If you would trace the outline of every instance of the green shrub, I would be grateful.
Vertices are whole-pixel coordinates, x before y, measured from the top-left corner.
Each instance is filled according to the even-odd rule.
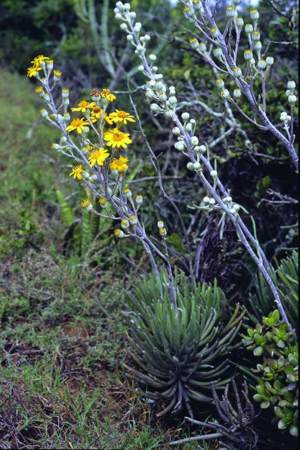
[[[289,319],[296,330],[298,326],[298,252],[294,250],[291,256],[283,260],[274,272],[273,277],[275,283],[279,291]],[[274,299],[269,287],[267,285],[261,274],[256,277],[255,284],[255,295],[252,297],[251,306],[257,319],[261,321],[261,317],[270,314],[276,306],[274,302]]]
[[[298,396],[297,384],[298,380],[298,347],[295,341],[295,334],[289,332],[287,324],[280,322],[279,310],[275,310],[267,316],[263,318],[262,324],[257,324],[256,328],[247,328],[247,336],[244,336],[243,342],[247,349],[251,351],[255,357],[259,358],[259,362],[253,372],[257,377],[258,383],[255,390],[254,400],[260,403],[261,409],[266,409],[272,406],[275,414],[278,428],[282,430],[288,429],[292,436],[298,436],[297,418]]]
[[[127,367],[131,374],[148,388],[147,394],[150,398],[163,400],[167,405],[157,416],[165,414],[170,411],[176,412],[185,407],[192,416],[192,409],[191,402],[211,402],[211,389],[213,385],[218,390],[230,380],[228,357],[233,348],[233,341],[239,331],[242,321],[243,313],[238,305],[228,321],[223,319],[226,303],[225,295],[215,282],[213,285],[194,285],[184,276],[176,275],[177,297],[177,309],[173,308],[170,301],[167,284],[167,277],[164,272],[160,278],[151,276],[138,285],[133,296],[129,300],[132,310],[131,343],[134,349],[132,356],[140,370]]]

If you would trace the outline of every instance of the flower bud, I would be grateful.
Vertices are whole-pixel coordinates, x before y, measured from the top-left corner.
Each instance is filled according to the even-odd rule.
[[[233,95],[235,98],[239,98],[241,97],[241,93],[240,89],[235,89],[234,88]]]
[[[297,102],[297,98],[296,96],[292,94],[293,95],[289,95],[288,98],[288,102],[291,104],[293,104]]]
[[[188,120],[190,118],[190,114],[186,112],[183,112],[181,116],[184,121]]]
[[[234,76],[239,77],[243,76],[242,75],[242,72],[240,68],[236,66],[232,68],[232,69]]]
[[[141,195],[137,195],[135,200],[138,205],[139,205],[143,203],[143,196]]]
[[[190,170],[194,170],[194,164],[192,162],[188,162],[187,165],[187,169]]]
[[[166,228],[159,228],[159,232],[162,237],[165,237],[167,235],[167,231]]]
[[[149,57],[150,60],[154,62],[155,61],[157,60],[157,56],[154,54],[150,54]]]
[[[262,49],[262,45],[261,41],[256,41],[254,45],[255,50],[258,51]]]
[[[195,136],[194,135],[191,139],[191,142],[193,146],[194,146],[198,145],[199,141],[199,139]]]
[[[251,9],[250,12],[250,16],[252,20],[258,20],[259,18],[259,13],[257,9]]]
[[[269,56],[269,57],[266,58],[266,62],[268,66],[269,65],[270,66],[274,64],[274,58]]]
[[[247,61],[251,60],[253,57],[253,52],[249,49],[248,49],[244,51],[244,59]]]
[[[217,177],[217,171],[216,170],[212,170],[210,173],[211,177],[213,178]]]
[[[221,97],[226,98],[228,98],[230,96],[230,92],[226,89],[223,89],[221,92]]]
[[[158,221],[157,224],[158,228],[164,228],[164,222],[162,221]]]
[[[120,239],[124,237],[125,236],[124,232],[120,229],[115,229],[114,232],[115,237],[120,238]]]
[[[242,17],[238,17],[236,21],[238,27],[243,27],[244,23],[244,21]]]
[[[130,224],[134,225],[137,224],[138,220],[136,216],[134,215],[132,215],[128,217]]]
[[[45,109],[41,109],[40,114],[41,112],[42,117],[46,118],[47,117],[49,116],[48,111]]]
[[[259,69],[265,69],[267,65],[266,61],[261,59],[261,60],[258,61],[257,66]]]
[[[287,89],[292,90],[296,88],[296,84],[295,81],[288,81],[287,84]]]
[[[184,143],[181,141],[179,141],[175,143],[175,148],[180,151],[183,151],[185,147]]]
[[[129,228],[129,224],[130,225],[128,220],[126,219],[122,219],[121,222],[121,226],[124,230],[125,229]]]
[[[255,41],[261,40],[260,39],[260,32],[258,31],[253,31],[252,35],[252,39]]]
[[[222,56],[222,52],[221,48],[215,48],[213,51],[213,55],[218,58]]]
[[[219,77],[216,81],[216,84],[217,88],[222,89],[224,86],[224,81],[220,78]]]
[[[248,35],[249,34],[253,32],[253,25],[251,24],[246,24],[245,27],[245,31]]]
[[[155,112],[159,111],[160,108],[158,107],[160,106],[154,103],[150,105],[150,107],[153,112]]]

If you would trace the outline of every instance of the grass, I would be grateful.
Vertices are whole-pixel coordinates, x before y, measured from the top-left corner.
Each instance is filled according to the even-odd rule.
[[[0,338],[1,360],[0,383],[0,448],[68,448],[123,449],[128,450],[170,448],[163,443],[186,436],[182,428],[168,427],[154,421],[152,410],[142,397],[140,392],[124,374],[122,363],[127,357],[126,327],[124,323],[123,289],[130,289],[132,275],[110,241],[107,253],[103,252],[100,259],[79,258],[76,253],[62,254],[65,229],[61,221],[55,191],[57,187],[67,195],[66,177],[50,147],[56,136],[48,127],[37,122],[39,104],[28,81],[2,70],[0,80],[0,130],[3,138],[0,144],[0,198],[1,202],[0,221]],[[197,448],[196,444],[184,445],[185,449]]]

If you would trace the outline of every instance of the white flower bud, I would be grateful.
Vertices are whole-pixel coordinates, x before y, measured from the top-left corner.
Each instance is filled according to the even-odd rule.
[[[164,222],[163,221],[159,221],[158,220],[157,225],[159,229],[164,228]]]
[[[171,86],[169,89],[169,90],[170,95],[175,95],[176,94],[176,90],[174,86]]]
[[[188,162],[187,165],[187,169],[190,170],[194,170],[194,164],[192,162]]]
[[[240,68],[235,66],[235,67],[232,68],[232,69],[234,76],[238,77],[242,76],[242,72]]]
[[[155,112],[159,111],[160,108],[158,107],[160,106],[154,103],[150,105],[150,107],[153,112]]]
[[[193,125],[189,122],[185,127],[186,131],[191,132],[193,129]]]
[[[269,65],[270,66],[274,64],[274,58],[269,56],[269,57],[266,58],[266,62],[268,66]]]
[[[291,120],[291,118],[286,112],[282,112],[280,116],[280,120],[284,122],[287,122]]]
[[[197,161],[193,164],[194,170],[198,171],[196,170],[199,170],[201,167],[201,165],[199,161]]]
[[[260,50],[262,49],[262,45],[261,41],[256,41],[254,45],[255,50],[259,51]]]
[[[296,88],[296,84],[295,81],[288,81],[287,84],[287,89],[292,90]]]
[[[134,31],[138,33],[141,31],[142,25],[140,22],[136,22],[136,24],[134,26]]]
[[[226,16],[229,17],[236,17],[237,13],[237,12],[234,5],[229,5],[228,7],[227,5],[226,12]]]
[[[260,32],[258,31],[253,31],[252,35],[252,39],[255,41],[259,41],[260,39]]]
[[[234,88],[233,95],[235,98],[239,98],[241,97],[241,93],[240,89],[235,89]]]
[[[129,42],[132,42],[133,41],[133,37],[132,34],[128,34],[127,37],[126,37]]]
[[[257,9],[251,9],[250,12],[250,16],[252,20],[258,20],[259,18],[259,13]]]
[[[144,34],[144,40],[146,41],[150,41],[151,38],[150,35],[146,34],[145,36]]]
[[[210,173],[211,177],[213,178],[217,177],[217,171],[216,170],[212,170]]]
[[[257,67],[260,69],[265,69],[267,65],[266,61],[264,60],[259,60],[257,64]]]
[[[120,26],[121,30],[126,31],[128,30],[128,27],[126,23],[124,23],[120,24]]]
[[[246,24],[245,27],[245,31],[248,35],[249,34],[253,32],[253,25],[251,24]]]
[[[200,145],[199,147],[199,151],[202,153],[204,153],[206,150],[206,146],[204,145]]]
[[[183,112],[181,116],[184,121],[188,120],[190,118],[190,114],[186,112]]]
[[[193,146],[197,146],[199,142],[199,139],[195,136],[194,135],[191,139],[191,142]]]
[[[213,54],[215,57],[219,57],[218,58],[222,56],[222,49],[220,48],[216,48],[213,50]]]
[[[297,102],[297,97],[294,95],[289,95],[288,98],[288,102],[291,104],[293,104]]]
[[[183,151],[185,147],[184,143],[181,141],[179,141],[175,143],[175,148],[180,151]]]
[[[244,21],[242,17],[238,17],[236,21],[238,27],[243,27],[244,23]]]
[[[143,203],[143,196],[141,195],[137,195],[135,200],[138,205],[139,205]]]
[[[169,103],[172,105],[176,105],[177,103],[177,98],[175,96],[171,96],[169,99]]]
[[[203,203],[209,203],[210,202],[210,198],[206,196],[203,198]]]
[[[115,16],[116,20],[122,20],[122,15],[119,13],[115,13]]]
[[[213,205],[216,203],[214,199],[212,198],[210,198],[209,201],[210,204]]]
[[[222,89],[224,86],[224,81],[220,78],[216,80],[216,84],[217,88]]]
[[[251,50],[249,49],[248,49],[244,51],[244,58],[247,62],[247,60],[251,60],[253,58],[253,54]]]
[[[157,56],[154,54],[150,54],[149,57],[150,60],[154,62],[155,61],[157,60]]]
[[[226,89],[223,89],[221,92],[221,96],[224,98],[228,98],[230,96],[230,92]]]
[[[204,42],[200,42],[198,47],[201,53],[202,51],[203,53],[206,52],[207,48],[206,49],[206,44]]]
[[[180,129],[178,127],[174,127],[172,130],[172,133],[175,135],[180,135]]]
[[[45,109],[41,109],[40,114],[41,112],[41,116],[45,118],[49,116],[48,111]]]

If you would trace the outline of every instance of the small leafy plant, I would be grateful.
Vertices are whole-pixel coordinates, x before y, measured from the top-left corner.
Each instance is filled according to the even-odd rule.
[[[263,323],[258,325],[254,328],[248,328],[246,337],[244,336],[243,342],[247,349],[256,357],[261,359],[253,371],[257,376],[258,383],[255,388],[254,400],[260,403],[261,409],[266,409],[272,406],[275,414],[278,428],[282,430],[288,429],[291,435],[297,437],[298,435],[297,417],[298,411],[298,347],[296,342],[294,333],[290,332],[286,324],[280,322],[280,316],[278,310],[275,310],[267,316],[263,318]]]
[[[298,255],[297,251],[293,251],[292,255],[283,260],[273,272],[273,279],[279,291],[289,319],[293,327],[297,330],[298,324]],[[271,291],[262,276],[259,273],[256,278],[256,285],[255,294],[250,302],[255,315],[258,320],[263,316],[270,314],[273,310],[275,306]]]
[[[244,313],[238,304],[228,321],[224,320],[226,301],[224,293],[215,283],[210,285],[205,284],[201,285],[192,284],[184,275],[176,275],[177,295],[177,309],[172,305],[170,301],[166,274],[162,273],[160,278],[153,276],[146,279],[137,287],[135,293],[129,300],[132,310],[131,343],[134,349],[132,356],[139,369],[126,366],[132,375],[139,381],[147,387],[147,396],[153,399],[162,400],[167,404],[157,416],[161,416],[171,411],[175,413],[185,407],[192,417],[192,402],[212,402],[211,388],[220,389],[231,379],[228,358],[234,347],[233,341],[239,331]]]

